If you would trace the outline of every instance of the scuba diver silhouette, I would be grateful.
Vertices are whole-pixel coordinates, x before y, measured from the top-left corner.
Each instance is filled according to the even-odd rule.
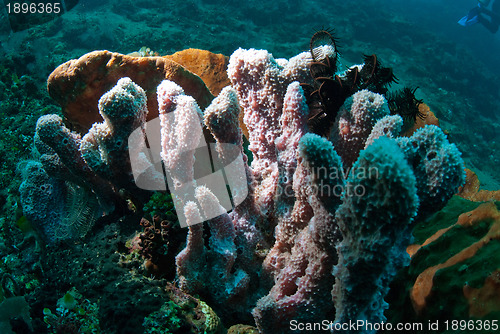
[[[468,14],[459,20],[458,23],[463,26],[468,26],[472,25],[476,23],[481,23],[485,27],[492,33],[496,33],[499,29],[500,25],[500,0],[480,0],[477,6],[470,10]],[[492,1],[491,9],[487,8]],[[489,15],[489,18],[485,17]]]

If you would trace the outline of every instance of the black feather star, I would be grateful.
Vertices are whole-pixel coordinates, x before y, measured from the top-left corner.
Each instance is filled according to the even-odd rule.
[[[396,92],[387,94],[388,105],[390,110],[391,114],[397,114],[401,116],[407,124],[414,124],[418,118],[425,120],[426,115],[422,113],[419,109],[420,104],[422,104],[424,100],[420,100],[415,97],[415,93],[418,88],[419,87],[413,88],[406,87]]]
[[[305,94],[310,111],[308,122],[310,131],[323,136],[328,136],[340,108],[348,97],[360,90],[367,89],[375,93],[386,94],[390,85],[397,80],[390,68],[383,67],[378,60],[376,55],[364,56],[364,64],[361,68],[355,66],[347,70],[342,76],[336,75],[338,59],[338,40],[334,35],[334,29],[322,29],[313,34],[310,43],[310,51],[312,59],[310,66],[310,73],[314,81],[312,85],[308,84],[301,84]],[[330,47],[330,52],[325,52],[325,47]]]

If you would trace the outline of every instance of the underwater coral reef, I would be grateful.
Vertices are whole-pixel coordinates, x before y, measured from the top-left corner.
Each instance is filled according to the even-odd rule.
[[[240,2],[225,0],[105,0],[65,0],[65,12],[51,15],[0,15],[0,308],[0,333],[363,333],[378,332],[487,333],[497,331],[500,318],[499,231],[498,135],[500,131],[496,37],[456,25],[467,1],[446,2],[397,0],[352,2],[287,0]]]
[[[429,224],[466,182],[465,166],[459,152],[409,88],[392,94],[389,87],[396,79],[391,68],[383,67],[375,55],[364,57],[365,63],[337,72],[338,51],[333,37],[323,45],[311,42],[311,50],[288,59],[276,59],[266,50],[238,49],[228,58],[193,49],[165,58],[153,54],[129,56],[103,51],[93,52],[59,66],[48,79],[49,94],[63,106],[63,117],[52,114],[39,117],[34,135],[35,157],[18,165],[23,181],[19,188],[24,215],[20,225],[34,234],[41,256],[27,261],[28,271],[36,273],[37,286],[20,297],[20,307],[30,304],[32,320],[25,315],[8,330],[21,326],[43,332],[112,333],[286,333],[323,331],[365,333],[378,332],[376,325],[395,321],[423,322],[442,315],[425,313],[425,301],[434,296],[408,285],[421,279],[414,267],[428,247],[406,249],[415,242],[412,231],[423,224]],[[15,282],[7,278],[2,291],[10,291]],[[465,297],[481,293],[469,287]],[[488,311],[474,311],[473,316],[489,315]],[[190,66],[195,58],[206,66]],[[353,328],[347,324],[361,322],[365,325]],[[398,313],[390,304],[403,305]],[[22,248],[25,253],[34,249],[29,245]]]

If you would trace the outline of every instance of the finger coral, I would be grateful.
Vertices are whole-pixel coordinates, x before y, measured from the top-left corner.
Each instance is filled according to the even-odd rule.
[[[321,136],[311,129],[311,109],[317,106],[306,98],[313,83],[311,64],[315,56],[305,52],[288,60],[274,58],[268,51],[237,49],[229,59],[226,74],[230,82],[211,103],[203,102],[193,92],[174,80],[165,80],[157,84],[156,92],[159,120],[147,121],[150,87],[146,91],[130,78],[120,78],[114,87],[100,98],[98,108],[104,121],[93,125],[83,138],[68,130],[57,116],[42,117],[37,132],[40,150],[45,150],[44,168],[55,171],[67,170],[102,201],[117,202],[116,195],[124,188],[135,203],[144,203],[149,190],[170,190],[180,224],[188,230],[186,243],[175,257],[175,269],[178,285],[185,292],[199,296],[218,314],[225,325],[254,322],[260,333],[292,333],[291,322],[329,322],[333,325],[360,320],[379,323],[385,321],[386,295],[395,273],[409,262],[406,251],[414,224],[442,208],[464,182],[464,163],[457,149],[437,126],[428,125],[416,130],[410,137],[402,137],[403,118],[391,114],[385,95],[394,77],[391,69],[381,67],[375,55],[365,57],[365,64],[328,78],[325,82],[338,84],[343,93],[342,100],[332,101],[338,89],[321,90],[321,100],[330,102],[331,120],[321,129],[329,131]],[[170,235],[144,220],[149,236],[142,237],[143,254],[150,259]],[[327,59],[337,59],[336,47],[313,48]],[[43,179],[30,188],[25,183],[22,193],[43,192],[38,185],[52,179]],[[248,134],[246,139],[240,125],[241,115]],[[37,169],[32,169],[39,179],[48,177]],[[246,142],[251,153],[245,154]]]
[[[40,159],[45,170],[53,176],[61,179],[74,182],[82,186],[93,190],[97,196],[102,206],[107,210],[114,210],[116,199],[109,183],[93,172],[83,157],[80,150],[81,140],[80,135],[70,131],[63,123],[62,119],[57,115],[46,115],[39,118],[36,129],[35,138],[35,147],[41,155]]]
[[[111,180],[116,187],[140,194],[141,190],[136,185],[132,176],[128,140],[133,131],[144,126],[147,113],[147,109],[145,92],[128,78],[122,78],[117,83],[115,87],[101,97],[99,101],[99,111],[105,122],[95,123],[89,131],[82,139],[80,145],[80,151],[84,160],[95,173],[103,178]]]
[[[140,134],[144,136],[144,128],[147,111],[145,92],[128,78],[122,78],[117,82],[116,86],[102,97],[99,101],[99,111],[104,121],[100,123],[95,123],[83,138],[78,134],[70,131],[63,123],[61,118],[56,115],[45,115],[38,120],[35,143],[42,156],[42,160],[49,170],[54,172],[64,179],[69,179],[91,189],[98,197],[105,211],[110,212],[116,208],[121,209],[124,205],[117,195],[118,190],[124,189],[130,192],[131,196],[137,199],[138,203],[142,203],[146,201],[147,194],[137,186],[131,170],[131,159],[139,160],[135,155],[129,156],[129,138],[134,130],[141,128]],[[150,161],[144,161],[144,169],[151,173],[150,178],[156,176]]]
[[[342,204],[336,213],[336,220],[344,238],[337,248],[340,257],[335,273],[337,278],[334,290],[337,322],[345,323],[352,319],[363,320],[372,323],[380,323],[386,321],[383,312],[387,305],[383,299],[389,288],[387,281],[392,280],[396,273],[409,258],[405,251],[410,237],[410,224],[417,211],[419,200],[417,196],[416,179],[404,156],[402,151],[394,140],[383,137],[378,139],[361,153],[353,168],[358,169],[372,170],[376,173],[360,178],[355,174],[351,174],[347,181],[347,188],[353,188],[354,195],[344,197]],[[356,195],[356,188],[366,190],[367,194]]]
[[[309,70],[310,55],[305,52],[289,60],[281,59],[275,59],[271,54],[264,50],[249,49],[251,50],[238,49],[231,55],[228,67],[228,76],[237,92],[240,105],[244,111],[244,121],[249,133],[249,149],[253,154],[252,168],[256,177],[257,187],[261,188],[258,202],[264,211],[270,210],[272,205],[273,191],[276,187],[278,176],[277,159],[275,143],[280,133],[279,119],[283,108],[284,94],[288,85],[295,81],[301,82],[310,81]]]
[[[364,147],[365,143],[377,121],[390,113],[385,98],[381,95],[365,90],[356,93],[344,103],[340,110],[339,114],[331,136],[332,141],[337,148],[345,167],[348,168],[352,166],[358,157],[359,153]]]
[[[418,195],[420,200],[420,205],[418,213],[418,220],[422,220],[437,210],[440,210],[465,182],[465,173],[464,164],[460,153],[455,145],[448,142],[445,135],[441,129],[434,125],[428,125],[418,130],[409,138],[399,138],[398,143],[402,147],[406,157],[413,169],[417,182]]]

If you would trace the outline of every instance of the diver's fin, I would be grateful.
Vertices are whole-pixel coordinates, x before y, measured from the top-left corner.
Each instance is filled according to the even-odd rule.
[[[466,26],[470,26],[476,23],[478,23],[479,19],[479,13],[481,12],[481,8],[479,4],[478,6],[471,9],[467,15],[461,18],[458,22],[458,24],[459,24],[466,27]]]

